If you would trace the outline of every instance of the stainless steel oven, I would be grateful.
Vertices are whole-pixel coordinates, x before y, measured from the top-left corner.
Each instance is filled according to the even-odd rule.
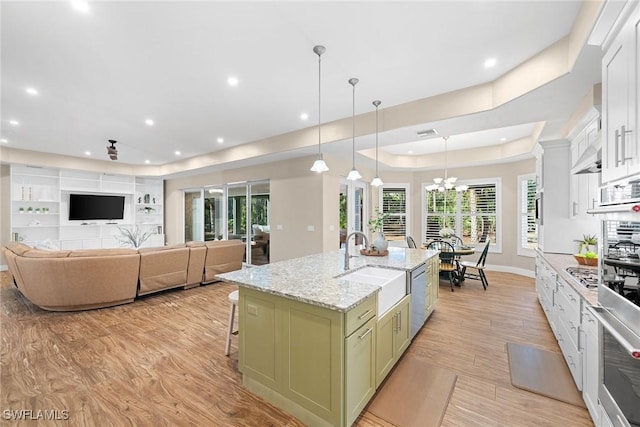
[[[599,248],[598,289],[598,307],[587,307],[599,321],[599,345],[600,357],[598,398],[610,421],[617,427],[640,427],[640,261],[639,257],[640,249],[640,175],[632,178],[601,188],[600,205],[587,212],[598,215],[601,219],[602,230]]]
[[[600,383],[598,393],[598,399],[614,426],[627,427],[640,427],[640,309],[614,290],[606,286],[599,286],[598,293],[599,307],[587,307],[598,320],[600,325]]]

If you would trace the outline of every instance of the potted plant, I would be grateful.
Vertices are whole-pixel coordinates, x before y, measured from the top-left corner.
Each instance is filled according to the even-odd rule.
[[[144,212],[146,214],[150,214],[150,213],[155,211],[154,207],[146,206],[140,209],[140,211]]]
[[[32,207],[28,207],[27,210],[28,213],[33,213],[33,209]]]
[[[131,229],[123,227],[117,227],[121,235],[116,237],[122,245],[131,246],[137,249],[153,234],[149,231],[144,231],[136,225],[135,227]]]
[[[19,213],[22,213],[20,214],[24,213],[24,207],[19,207]]]
[[[383,251],[387,250],[388,246],[388,242],[385,238],[383,231],[383,227],[384,221],[389,215],[388,213],[381,212],[377,206],[375,209],[375,217],[370,218],[368,222],[369,229],[373,233],[377,233],[375,238],[371,246],[379,251]]]
[[[41,210],[38,206],[35,210],[36,215],[37,214],[40,214],[41,212]]]
[[[579,248],[578,252],[580,253],[584,251],[585,252],[595,252],[595,251],[597,244],[597,237],[594,235],[585,234],[579,244]]]

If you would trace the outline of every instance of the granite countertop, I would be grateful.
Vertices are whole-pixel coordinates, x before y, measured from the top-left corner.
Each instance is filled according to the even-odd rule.
[[[577,267],[589,269],[593,269],[597,273],[597,267],[591,267],[578,264],[572,255],[552,253],[546,253],[538,251],[538,254],[542,256],[545,261],[557,272],[559,276],[575,290],[585,301],[594,306],[598,304],[598,295],[597,288],[587,288],[578,283],[575,278],[565,271],[566,267]]]
[[[350,259],[350,270],[344,271],[344,249],[292,259],[217,275],[220,280],[272,294],[344,312],[348,311],[379,291],[380,286],[345,280],[339,276],[366,266],[375,266],[406,271],[412,270],[430,258],[437,255],[438,251],[390,247],[388,257],[361,256],[355,247],[350,247],[350,253],[359,255]]]

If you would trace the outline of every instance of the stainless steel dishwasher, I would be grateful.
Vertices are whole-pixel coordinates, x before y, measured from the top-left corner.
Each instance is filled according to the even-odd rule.
[[[408,288],[406,293],[411,294],[411,338],[413,338],[424,324],[426,320],[426,300],[427,296],[426,281],[426,264],[424,263],[407,273],[408,278],[407,283]]]

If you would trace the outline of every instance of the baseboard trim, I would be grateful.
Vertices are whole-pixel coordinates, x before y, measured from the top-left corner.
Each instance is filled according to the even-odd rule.
[[[529,270],[515,267],[508,266],[494,265],[486,265],[486,270],[489,271],[503,272],[516,274],[531,278],[535,278],[535,273],[533,270]]]

